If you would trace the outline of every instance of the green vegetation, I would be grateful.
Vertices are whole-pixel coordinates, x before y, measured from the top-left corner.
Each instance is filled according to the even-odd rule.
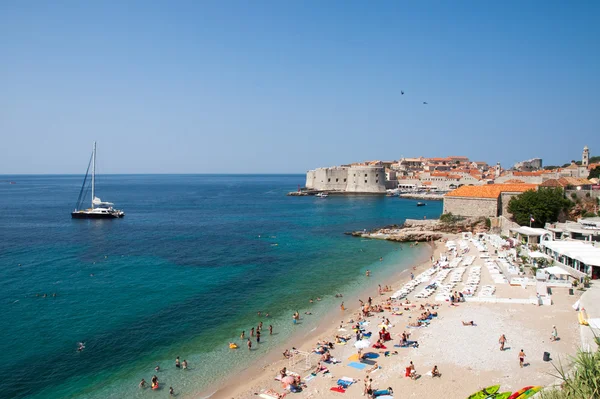
[[[600,156],[593,156],[589,158],[589,162],[592,163],[596,163],[600,162]]]
[[[439,219],[442,223],[448,224],[452,224],[460,220],[461,218],[458,216],[456,216],[451,213],[444,213],[446,214],[442,214]]]
[[[531,215],[535,219],[531,225],[537,227],[542,227],[548,222],[553,222],[557,220],[560,212],[564,210],[568,210],[572,205],[571,201],[564,198],[563,190],[560,188],[544,188],[537,191],[530,190],[518,196],[513,197],[510,201],[508,206],[508,210],[513,216],[513,220],[521,225],[529,225]]]
[[[485,221],[486,228],[490,229],[491,227],[491,220],[490,218],[486,218]]]
[[[589,218],[594,217],[597,215],[593,212],[585,212],[582,216],[585,218]]]
[[[580,349],[575,356],[571,360],[570,368],[571,372],[565,371],[561,363],[554,365],[556,372],[553,376],[562,380],[561,389],[544,390],[541,394],[541,399],[579,399],[596,398],[600,397],[600,353],[598,350],[594,352],[585,352]],[[596,345],[600,344],[600,339],[595,337]]]
[[[598,166],[596,167],[590,171],[590,173],[588,177],[588,179],[595,178],[600,178],[600,166]]]

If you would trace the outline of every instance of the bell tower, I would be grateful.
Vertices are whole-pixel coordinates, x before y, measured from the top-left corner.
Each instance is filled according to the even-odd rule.
[[[583,166],[587,167],[589,164],[589,149],[586,145],[583,150],[582,157],[582,166]]]

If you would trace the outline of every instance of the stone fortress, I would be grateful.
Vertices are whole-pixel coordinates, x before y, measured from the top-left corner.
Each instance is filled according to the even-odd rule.
[[[386,174],[385,167],[381,166],[355,165],[340,166],[325,168],[320,168],[308,171],[306,178],[306,189],[313,190],[331,192],[362,193],[363,194],[369,193],[380,194],[386,193]]]

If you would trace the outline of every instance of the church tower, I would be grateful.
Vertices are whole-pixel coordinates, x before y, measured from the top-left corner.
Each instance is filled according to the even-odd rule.
[[[583,150],[582,159],[582,166],[583,166],[587,167],[589,164],[589,149],[586,145]]]

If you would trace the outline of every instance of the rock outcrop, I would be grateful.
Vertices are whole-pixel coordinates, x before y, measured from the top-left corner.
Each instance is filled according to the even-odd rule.
[[[418,242],[435,241],[453,235],[468,231],[471,232],[484,232],[488,231],[487,223],[485,218],[477,218],[475,219],[466,219],[449,223],[445,223],[438,220],[408,220],[402,225],[393,225],[368,231],[365,230],[346,233],[356,237],[379,239],[402,242]]]

